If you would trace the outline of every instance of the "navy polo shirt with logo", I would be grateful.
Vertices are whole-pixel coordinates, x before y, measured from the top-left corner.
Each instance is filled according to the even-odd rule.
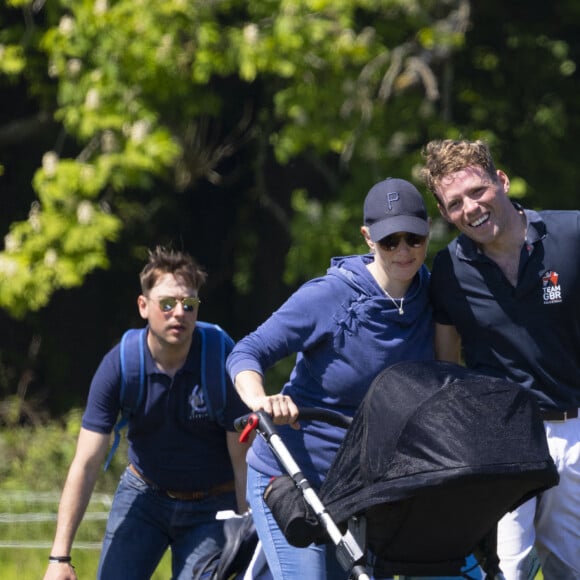
[[[526,244],[522,247],[517,286],[512,286],[496,263],[483,254],[472,240],[462,233],[436,256],[433,263],[431,282],[431,294],[436,322],[455,326],[461,336],[465,365],[485,374],[507,378],[532,390],[542,408],[563,410],[580,406],[580,212],[548,210],[539,212],[524,210],[527,221]]]
[[[249,412],[235,391],[228,376],[223,428],[209,417],[200,384],[201,346],[199,336],[194,334],[190,351],[183,367],[172,378],[159,370],[149,350],[145,350],[146,387],[141,405],[129,423],[127,435],[129,461],[135,465],[139,471],[162,488],[181,491],[207,490],[214,485],[232,481],[234,476],[226,441],[226,430],[234,431],[233,423],[236,418]],[[82,420],[82,425],[85,429],[105,434],[111,433],[117,421],[120,410],[120,389],[121,377],[119,344],[104,356],[92,380],[86,408]],[[231,347],[227,347],[225,355],[229,354]]]

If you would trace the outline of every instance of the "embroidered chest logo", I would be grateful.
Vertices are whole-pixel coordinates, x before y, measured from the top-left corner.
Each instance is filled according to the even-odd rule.
[[[546,271],[542,277],[542,288],[544,304],[558,303],[562,302],[561,287],[559,284],[559,276],[557,272],[553,271]]]
[[[195,385],[189,398],[189,407],[190,411],[189,418],[193,419],[207,416],[207,412],[208,413],[204,397],[203,390],[200,385]]]

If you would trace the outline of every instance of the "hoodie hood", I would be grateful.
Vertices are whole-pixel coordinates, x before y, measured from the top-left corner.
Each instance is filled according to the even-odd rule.
[[[373,254],[360,255],[333,257],[330,263],[330,267],[327,271],[328,276],[334,276],[338,278],[358,292],[368,296],[372,296],[377,294],[377,285],[372,275],[368,270],[367,265],[373,261]]]
[[[430,273],[426,266],[422,265],[411,284],[404,298],[404,315],[400,315],[397,308],[385,295],[366,266],[374,260],[373,254],[358,255],[332,258],[330,267],[327,272],[327,279],[337,285],[337,291],[344,295],[344,284],[352,290],[353,300],[351,307],[358,311],[357,305],[363,303],[368,316],[377,320],[387,320],[401,326],[409,326],[415,323],[418,318],[426,315],[425,293],[429,283]],[[343,287],[342,292],[338,287],[339,285]]]

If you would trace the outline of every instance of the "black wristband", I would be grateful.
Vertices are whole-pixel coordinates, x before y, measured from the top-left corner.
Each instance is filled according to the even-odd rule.
[[[50,555],[48,559],[50,564],[51,563],[70,563],[71,561],[71,556],[56,556]]]

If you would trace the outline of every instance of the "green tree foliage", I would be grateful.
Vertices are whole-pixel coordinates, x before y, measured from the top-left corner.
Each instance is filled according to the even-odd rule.
[[[580,20],[580,9],[577,3],[571,0],[556,3],[534,2],[473,2],[472,23],[466,37],[465,49],[457,53],[450,64],[446,84],[446,111],[456,134],[479,135],[489,140],[501,164],[520,180],[512,194],[525,197],[525,206],[537,208],[579,209],[576,185],[578,178],[575,144],[579,121],[578,64],[580,48],[576,31]]]
[[[0,490],[23,490],[48,491],[62,488],[69,467],[74,455],[81,422],[81,412],[75,408],[59,421],[43,426],[4,429],[0,435]],[[116,487],[120,475],[126,466],[127,456],[127,445],[124,438],[119,448],[114,456],[109,469],[99,477],[96,490],[112,493]]]
[[[510,173],[511,193],[530,207],[577,208],[576,134],[580,120],[578,76],[580,10],[575,0],[560,1],[370,0],[10,0],[0,5],[0,91],[5,105],[0,110],[0,193],[4,194],[0,222],[5,243],[0,255],[0,318],[16,325],[13,316],[22,317],[21,334],[6,347],[0,344],[0,391],[22,398],[39,394],[33,376],[53,402],[57,389],[66,403],[82,399],[95,363],[126,326],[141,322],[128,309],[136,290],[136,272],[151,245],[175,241],[201,258],[210,273],[203,314],[223,324],[237,338],[254,327],[287,297],[296,284],[325,270],[331,256],[365,250],[359,232],[362,199],[371,184],[391,174],[416,180],[421,146],[431,138],[450,137],[487,138],[502,168]],[[430,255],[452,236],[427,194],[434,223]],[[1,411],[13,422],[33,412],[15,401]],[[42,345],[36,358],[24,354],[36,339]],[[82,368],[83,378],[67,385],[74,368]],[[95,340],[94,359],[90,357],[85,336]]]
[[[27,220],[13,223],[0,256],[0,304],[17,316],[43,307],[56,289],[77,286],[95,268],[108,267],[107,242],[116,241],[123,227],[122,198],[127,190],[150,190],[159,178],[172,181],[174,189],[185,189],[201,177],[217,179],[214,167],[244,141],[262,133],[281,165],[306,154],[322,161],[334,155],[349,163],[371,165],[379,175],[386,156],[400,157],[409,141],[418,139],[416,119],[425,100],[434,101],[437,88],[428,62],[436,50],[447,50],[461,45],[464,31],[446,19],[447,32],[436,29],[438,11],[444,19],[459,12],[464,3],[448,2],[443,11],[428,2],[401,0],[352,1],[316,0],[254,1],[117,0],[78,1],[62,0],[46,11],[46,29],[35,29],[27,44],[4,44],[1,71],[10,76],[24,75],[30,61],[45,55],[47,71],[56,92],[54,116],[80,149],[74,158],[62,158],[58,151],[47,151],[32,183],[37,196]],[[240,118],[228,139],[213,143],[204,130],[210,120],[219,119],[234,96],[219,90],[218,80],[233,79],[248,90],[247,115]],[[329,216],[339,233],[353,209],[338,202],[337,210]],[[297,194],[293,209],[308,220],[307,201]],[[13,4],[32,17],[32,3],[13,0]],[[396,93],[406,96],[391,109],[385,105]],[[305,244],[306,264],[317,259]],[[294,234],[299,235],[304,226],[297,222]],[[34,81],[41,87],[42,75],[38,73]]]

